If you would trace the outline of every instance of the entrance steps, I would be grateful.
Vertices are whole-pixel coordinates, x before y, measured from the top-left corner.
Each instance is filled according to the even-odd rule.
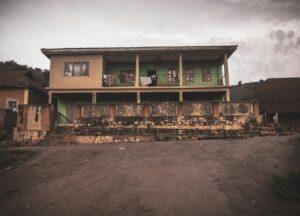
[[[105,143],[130,142],[160,141],[179,141],[213,139],[227,139],[244,138],[256,136],[261,136],[276,135],[276,130],[272,125],[268,124],[262,125],[250,125],[246,127],[234,130],[219,129],[217,130],[202,130],[198,128],[192,127],[182,129],[178,128],[170,128],[166,127],[154,128],[118,128],[96,127],[80,127],[74,128],[66,125],[57,127],[56,130],[45,136],[44,140],[40,141],[38,145],[70,145],[82,143],[82,144]]]

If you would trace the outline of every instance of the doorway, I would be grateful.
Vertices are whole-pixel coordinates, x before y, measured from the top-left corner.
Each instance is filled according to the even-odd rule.
[[[151,78],[152,83],[148,85],[151,86],[156,86],[158,81],[158,79],[157,75],[156,70],[147,70],[147,76]]]

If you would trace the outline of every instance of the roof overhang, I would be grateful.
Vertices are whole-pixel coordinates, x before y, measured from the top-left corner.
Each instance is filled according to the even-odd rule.
[[[120,54],[153,54],[157,53],[164,54],[173,54],[177,53],[188,54],[194,53],[201,54],[223,54],[227,53],[229,58],[236,49],[237,49],[238,45],[228,45],[226,46],[167,46],[145,47],[120,47],[86,48],[50,48],[52,49],[44,48],[41,49],[42,53],[49,58],[55,55],[72,55],[95,54],[101,54],[105,55]]]

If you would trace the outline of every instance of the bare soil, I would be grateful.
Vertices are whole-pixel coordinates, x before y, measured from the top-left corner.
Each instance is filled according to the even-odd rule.
[[[199,141],[131,143],[89,145],[59,146],[24,148],[38,153],[23,163],[13,166],[10,170],[0,169],[0,216],[11,215],[46,215],[56,216],[65,215],[202,215],[300,215],[300,204],[295,202],[279,200],[271,191],[271,179],[274,174],[284,174],[292,170],[300,170],[300,136],[288,136],[259,137],[236,140],[215,140]]]

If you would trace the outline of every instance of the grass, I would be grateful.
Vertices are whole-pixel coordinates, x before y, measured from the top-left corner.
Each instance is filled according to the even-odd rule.
[[[290,172],[286,175],[282,176],[273,176],[272,181],[272,190],[275,195],[280,198],[284,200],[295,200],[300,201],[300,172]]]

